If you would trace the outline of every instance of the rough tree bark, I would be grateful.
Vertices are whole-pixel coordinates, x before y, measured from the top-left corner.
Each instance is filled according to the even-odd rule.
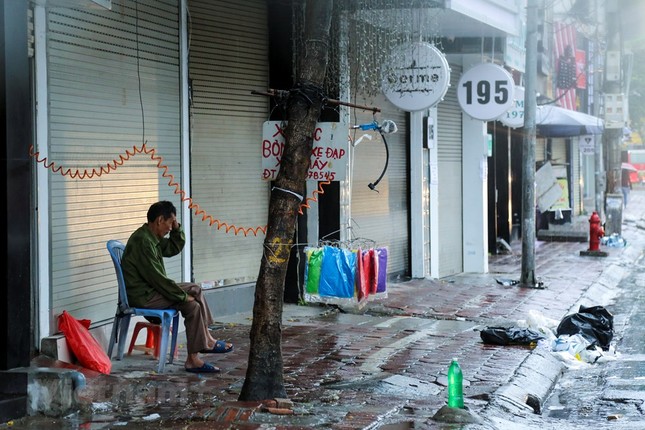
[[[238,400],[259,400],[286,397],[283,375],[283,363],[281,343],[284,285],[291,248],[294,243],[294,234],[299,209],[306,189],[305,184],[313,142],[313,136],[324,102],[323,86],[328,58],[328,46],[333,0],[307,0],[306,5],[304,51],[301,56],[300,73],[295,87],[290,90],[287,105],[288,124],[285,133],[285,145],[279,171],[272,191],[269,205],[268,224],[260,270],[256,286],[250,340],[249,361],[245,380]]]

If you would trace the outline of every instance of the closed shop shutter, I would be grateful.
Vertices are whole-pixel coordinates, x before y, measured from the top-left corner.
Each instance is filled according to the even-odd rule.
[[[570,144],[570,140],[562,138],[555,138],[551,140],[551,162],[556,169],[558,176],[567,180],[567,188],[566,193],[568,196],[568,201],[566,206],[571,209],[572,186],[571,167],[570,163],[571,161],[567,153],[567,148]]]
[[[370,135],[371,139],[363,139],[354,149],[351,201],[351,237],[372,240],[376,246],[388,248],[388,275],[409,274],[409,192],[408,183],[409,171],[406,114],[380,96],[375,99],[367,100],[359,97],[356,102],[362,105],[381,107],[381,112],[376,117],[379,122],[385,119],[394,120],[399,130],[395,133],[386,135],[389,153],[387,171],[373,191],[368,185],[375,182],[383,170],[386,159],[385,147],[379,132],[351,131],[351,136],[356,140],[364,134]],[[352,120],[359,124],[369,123],[375,119],[370,112],[356,110],[352,115]]]
[[[125,242],[133,231],[145,222],[146,212],[150,204],[161,199],[171,200],[178,206],[180,201],[155,161],[145,154],[134,156],[108,173],[82,176],[83,171],[98,173],[130,151],[146,142],[176,181],[180,183],[180,138],[179,39],[178,5],[176,0],[112,0],[112,11],[95,6],[76,9],[50,7],[46,9],[47,61],[49,125],[48,147],[50,160],[63,169],[57,173],[50,167],[49,189],[50,203],[51,325],[53,333],[58,329],[53,317],[66,310],[79,319],[87,318],[95,322],[113,318],[116,302],[116,280],[113,267],[105,246],[107,239],[118,239]],[[171,276],[180,277],[180,260],[176,258],[169,262],[167,269]]]
[[[463,272],[463,262],[462,181],[462,112],[457,99],[456,90],[461,73],[461,66],[451,65],[451,86],[444,99],[438,104],[437,147],[438,166],[439,236],[439,278]]]
[[[193,218],[193,266],[195,281],[214,280],[221,286],[256,281],[263,248],[264,234],[250,230],[267,225],[269,183],[261,180],[261,151],[262,125],[268,118],[268,98],[251,94],[252,90],[266,91],[268,84],[268,36],[266,2],[259,0],[239,2],[203,0],[189,0],[190,19],[189,74],[192,88],[191,123],[191,168],[193,201],[204,215]]]
[[[535,156],[536,166],[540,166],[542,162],[546,160],[546,139],[542,138],[537,138],[535,144]]]
[[[567,156],[567,147],[569,144],[569,140],[561,138],[553,138],[551,144],[551,160],[552,164],[557,165],[566,165],[570,161]]]

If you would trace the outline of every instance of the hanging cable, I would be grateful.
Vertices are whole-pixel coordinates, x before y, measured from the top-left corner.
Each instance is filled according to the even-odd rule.
[[[352,128],[360,128],[363,130],[374,129],[378,130],[384,144],[385,149],[386,153],[386,157],[383,169],[379,177],[373,182],[368,184],[368,186],[371,190],[379,192],[375,188],[382,179],[386,173],[389,161],[389,150],[385,134],[395,133],[397,130],[397,126],[393,121],[389,120],[384,120],[380,125],[375,121],[371,124],[356,126]]]
[[[311,202],[316,202],[318,201],[316,195],[320,194],[324,194],[324,191],[323,186],[330,184],[332,182],[329,180],[327,180],[323,182],[319,182],[318,187],[318,189],[313,191],[312,196],[305,199],[305,201],[300,205],[298,213],[303,216],[303,211],[306,207],[306,209],[310,209],[312,207],[308,204]]]
[[[142,135],[141,142],[146,142],[145,117],[145,111],[143,103],[140,64],[139,39],[139,16],[138,1],[135,1],[135,38],[136,60],[136,67],[138,83],[138,91],[141,113],[142,131]]]
[[[380,181],[381,181],[385,174],[387,170],[389,159],[389,151],[387,142],[385,136],[383,132],[379,130],[380,132],[381,137],[383,141],[386,153],[386,157],[384,166],[382,171],[380,175],[377,179],[377,180],[373,182],[368,184],[368,187],[372,190],[377,192],[376,187]]]
[[[180,184],[176,182],[167,165],[163,163],[163,157],[156,154],[156,148],[147,148],[147,143],[143,143],[140,147],[133,146],[131,150],[125,150],[125,154],[121,154],[115,159],[100,168],[84,169],[85,170],[65,168],[48,161],[47,157],[39,158],[40,153],[31,145],[29,149],[29,155],[45,168],[50,169],[54,173],[58,173],[62,176],[80,180],[98,178],[114,171],[135,155],[143,153],[149,155],[152,160],[156,162],[158,168],[162,170],[162,176],[168,179],[167,185],[174,189],[175,194],[181,195],[181,201],[189,201],[189,207],[196,217],[201,216],[201,220],[217,227],[218,230],[223,229],[227,233],[233,232],[236,236],[241,233],[245,236],[252,234],[256,236],[261,233],[266,234],[267,226],[249,227],[241,227],[221,221],[206,212],[185,193]],[[305,199],[305,202],[300,205],[299,214],[303,213],[303,209],[310,207],[308,202],[317,201],[316,194],[324,194],[322,186],[330,183],[330,180],[320,183],[318,190],[313,191],[313,197]]]

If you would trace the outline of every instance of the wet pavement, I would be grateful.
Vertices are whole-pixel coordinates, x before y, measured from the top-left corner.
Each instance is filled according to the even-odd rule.
[[[223,370],[218,374],[192,374],[184,371],[185,339],[180,333],[178,356],[162,375],[156,373],[155,358],[136,350],[121,361],[114,360],[111,375],[103,375],[41,356],[34,360],[33,366],[73,368],[86,376],[87,387],[75,391],[81,408],[62,417],[34,416],[12,422],[12,428],[49,429],[310,429],[494,429],[547,428],[540,413],[565,366],[547,350],[525,346],[499,346],[483,344],[479,331],[490,326],[513,325],[535,311],[549,319],[560,320],[580,306],[605,305],[618,294],[618,284],[629,275],[640,258],[645,238],[641,217],[645,204],[645,190],[635,188],[625,211],[622,236],[629,241],[626,247],[601,247],[608,257],[580,256],[589,244],[577,242],[536,242],[535,273],[545,288],[526,288],[507,284],[521,275],[520,241],[512,244],[513,252],[489,257],[489,274],[464,274],[440,280],[414,279],[388,283],[387,297],[373,301],[361,309],[321,305],[284,305],[282,347],[285,386],[289,399],[272,399],[262,402],[237,402],[245,375],[249,349],[250,313],[220,318],[212,333],[218,338],[233,342],[236,349],[232,353],[208,355],[208,360]],[[452,357],[458,358],[464,377],[465,413],[460,416],[450,415],[445,423],[437,414],[446,409],[446,373]],[[471,424],[454,423],[460,419],[473,419]]]
[[[615,336],[613,341],[616,351],[611,360],[566,372],[559,380],[545,406],[545,414],[557,419],[598,428],[603,424],[608,428],[633,429],[645,429],[645,421],[643,417],[645,401],[645,316],[645,261],[641,260],[634,265],[630,274],[623,279],[619,285],[619,294],[606,306],[614,317]]]

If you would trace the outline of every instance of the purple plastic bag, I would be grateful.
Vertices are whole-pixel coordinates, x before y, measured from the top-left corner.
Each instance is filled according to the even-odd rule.
[[[384,293],[386,290],[387,266],[387,248],[378,248],[376,249],[378,261],[378,269],[377,284],[376,293]]]

